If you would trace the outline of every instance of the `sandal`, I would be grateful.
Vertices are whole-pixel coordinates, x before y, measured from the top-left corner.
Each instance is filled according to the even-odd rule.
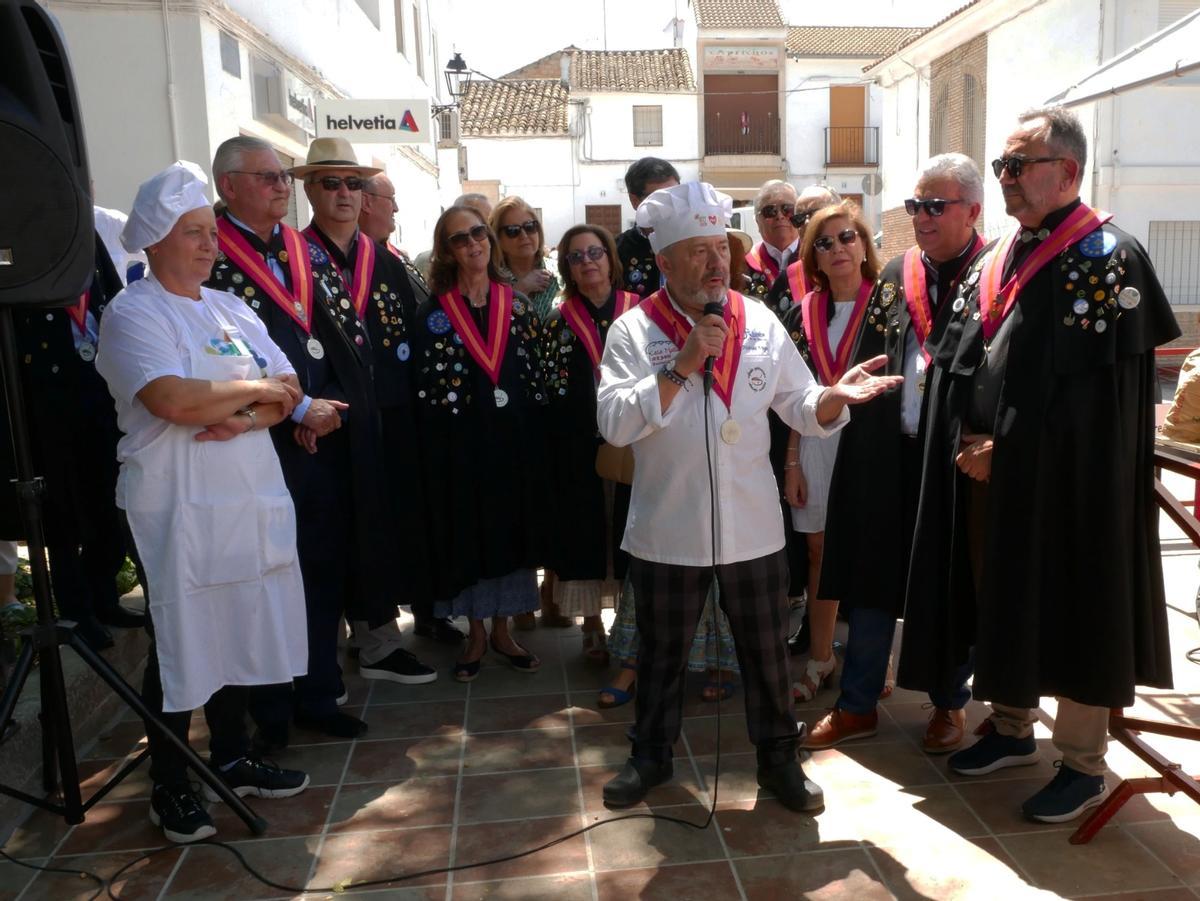
[[[806,665],[804,673],[800,681],[793,683],[793,700],[806,702],[812,700],[832,675],[836,667],[836,656],[832,654],[828,660],[823,662],[810,657]]]
[[[610,685],[602,689],[599,693],[597,701],[598,709],[610,709],[622,706],[633,700],[636,695],[636,680],[626,689],[620,689]],[[635,672],[637,668],[636,663],[624,661],[620,665],[621,669],[631,670]],[[611,702],[605,701],[603,696],[607,694],[613,698]]]
[[[890,654],[889,657],[887,671],[884,686],[879,695],[880,700],[886,699],[892,695],[896,687],[896,681],[893,658]]]
[[[513,642],[521,653],[509,654],[497,646],[494,636],[489,639],[491,650],[507,659],[511,667],[520,672],[531,674],[537,671],[541,665],[540,658]]]
[[[610,655],[606,645],[606,637],[603,629],[583,631],[582,636],[582,643],[583,655],[588,662],[603,666],[607,666],[610,661]]]

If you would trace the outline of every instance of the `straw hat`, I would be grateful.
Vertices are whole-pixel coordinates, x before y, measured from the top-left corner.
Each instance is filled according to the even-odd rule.
[[[288,171],[295,177],[301,178],[314,171],[332,169],[354,170],[364,178],[384,171],[379,168],[359,165],[353,147],[345,138],[337,137],[316,138],[310,145],[305,165],[295,167]]]

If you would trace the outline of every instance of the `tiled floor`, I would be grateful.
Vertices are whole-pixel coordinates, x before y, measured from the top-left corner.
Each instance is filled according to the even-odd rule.
[[[825,788],[828,809],[815,818],[790,813],[755,786],[753,750],[746,739],[740,694],[721,711],[719,796],[714,820],[703,829],[643,817],[601,827],[523,859],[424,875],[355,892],[388,899],[793,899],[1094,897],[1166,901],[1200,898],[1200,808],[1183,798],[1154,795],[1135,800],[1088,846],[1068,845],[1071,827],[1036,826],[1019,818],[1019,802],[1051,777],[1056,756],[1048,738],[1055,705],[1047,700],[1038,730],[1044,757],[1039,764],[971,780],[947,775],[944,760],[925,756],[917,746],[927,714],[921,696],[901,690],[884,703],[877,736],[815,755],[805,770]],[[340,886],[501,858],[619,815],[602,807],[600,788],[625,757],[632,707],[597,711],[594,697],[607,676],[578,659],[578,629],[520,635],[545,661],[538,675],[516,674],[492,656],[475,684],[461,686],[445,675],[454,652],[422,644],[420,654],[443,668],[438,683],[417,687],[364,682],[348,664],[349,707],[371,724],[366,739],[343,743],[300,732],[278,762],[309,771],[313,786],[298,798],[252,805],[271,822],[267,836],[253,839],[224,806],[213,805],[219,835],[282,889],[254,882],[227,850],[211,847],[173,848],[135,864],[113,888],[119,898],[290,898],[303,886],[328,898]],[[33,815],[3,847],[8,854],[31,863],[87,870],[106,876],[164,841],[146,818],[148,788],[144,767],[73,829],[44,814]],[[1137,714],[1196,722],[1200,668],[1185,659],[1200,637],[1193,615],[1197,555],[1164,530],[1177,689],[1140,694]],[[637,813],[652,811],[703,825],[712,802],[718,737],[714,707],[695,699],[699,685],[691,685],[673,783],[655,791]],[[7,862],[0,865],[0,898],[87,899],[95,888],[80,876],[33,872]],[[140,723],[122,721],[91,749],[83,770],[93,784],[143,741]],[[1116,746],[1108,759],[1117,777],[1147,773],[1128,751]],[[1200,750],[1168,739],[1155,744],[1200,773]],[[828,691],[797,713],[811,723],[835,697]],[[982,720],[985,708],[972,704],[969,724]],[[203,748],[204,724],[197,719],[194,736]]]

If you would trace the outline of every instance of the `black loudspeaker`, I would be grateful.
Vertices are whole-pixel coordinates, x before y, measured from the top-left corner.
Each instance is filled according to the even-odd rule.
[[[86,151],[81,117],[67,53],[57,26],[35,0],[0,0],[0,169],[5,183],[0,188],[0,305],[62,306],[75,302],[88,285],[94,268],[94,225]]]

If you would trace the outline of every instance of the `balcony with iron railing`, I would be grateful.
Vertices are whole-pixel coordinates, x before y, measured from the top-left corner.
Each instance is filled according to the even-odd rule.
[[[827,167],[873,167],[879,165],[879,127],[835,126],[825,128],[825,163]]]
[[[763,116],[724,114],[717,112],[710,115],[705,122],[705,156],[733,156],[748,155],[779,156],[781,152],[781,131],[779,117],[769,113]]]

